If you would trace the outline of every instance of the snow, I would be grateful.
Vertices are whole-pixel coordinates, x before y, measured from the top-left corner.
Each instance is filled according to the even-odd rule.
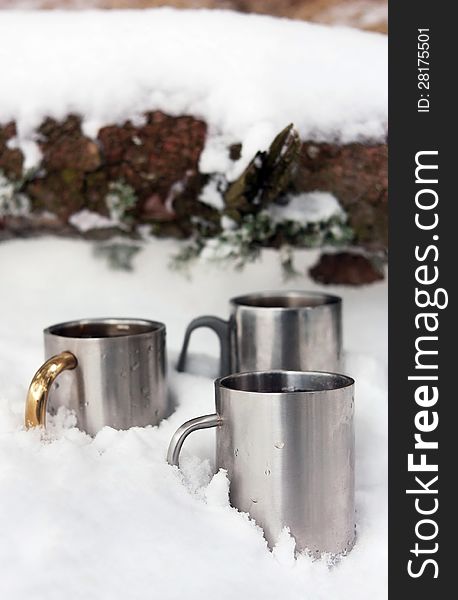
[[[220,182],[216,179],[210,179],[210,181],[205,185],[200,194],[199,199],[202,202],[220,211],[224,209],[225,205],[223,196],[219,188]]]
[[[238,225],[236,221],[226,215],[223,215],[220,220],[220,222],[222,229],[226,231],[230,231],[236,229],[237,229]]]
[[[281,223],[287,221],[293,221],[305,226],[305,225],[313,223],[329,221],[333,217],[344,217],[344,212],[339,202],[333,194],[326,192],[314,191],[316,192],[303,193],[291,196],[288,205],[270,204],[267,210],[271,218],[274,223]]]
[[[228,481],[223,471],[212,477],[214,433],[209,430],[195,433],[186,442],[182,454],[182,472],[166,464],[165,457],[171,434],[187,419],[213,411],[213,375],[217,366],[217,341],[208,331],[199,331],[193,339],[190,373],[178,374],[173,369],[186,324],[199,313],[228,317],[228,297],[257,290],[292,287],[321,289],[305,278],[285,284],[274,250],[264,250],[260,261],[239,272],[197,263],[191,282],[167,267],[168,258],[176,249],[176,242],[155,240],[134,258],[134,272],[110,271],[102,260],[95,260],[90,242],[44,238],[40,240],[14,240],[0,244],[1,315],[0,330],[0,598],[7,600],[99,600],[196,599],[305,600],[381,600],[387,598],[387,449],[386,358],[387,330],[386,283],[360,289],[328,288],[344,297],[344,333],[347,371],[356,378],[356,452],[358,541],[353,551],[332,569],[324,560],[314,562],[305,556],[294,557],[294,541],[285,531],[273,552],[268,550],[258,526],[228,505]],[[45,439],[36,431],[22,430],[24,399],[30,379],[42,359],[42,328],[67,319],[102,316],[135,316],[161,320],[167,324],[170,386],[177,398],[177,411],[158,427],[120,431],[105,428],[93,439],[73,427],[73,415],[63,412],[51,419]],[[317,257],[316,252],[297,252],[297,262],[304,271]]]
[[[119,219],[112,219],[91,211],[86,208],[71,215],[68,222],[79,231],[83,233],[95,229],[100,229],[116,227],[120,227],[120,223]]]
[[[173,115],[190,114],[205,120],[210,130],[199,168],[206,173],[225,173],[230,179],[238,175],[258,150],[265,150],[278,132],[291,122],[296,125],[303,139],[346,142],[385,139],[387,117],[387,36],[341,27],[331,27],[284,19],[216,10],[179,10],[162,8],[143,11],[2,11],[0,22],[0,122],[15,120],[19,129],[17,143],[27,154],[26,168],[31,168],[38,158],[33,132],[46,115],[62,120],[69,112],[83,115],[85,133],[94,136],[102,125],[140,116],[144,111],[158,109]],[[243,142],[241,160],[234,162],[229,158],[228,145]]]

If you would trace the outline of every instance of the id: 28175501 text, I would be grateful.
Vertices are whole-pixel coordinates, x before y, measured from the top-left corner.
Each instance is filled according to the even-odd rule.
[[[430,32],[429,28],[417,29],[417,85],[419,92],[419,96],[417,104],[417,111],[420,113],[428,113],[430,110],[430,64],[429,60],[430,56]]]

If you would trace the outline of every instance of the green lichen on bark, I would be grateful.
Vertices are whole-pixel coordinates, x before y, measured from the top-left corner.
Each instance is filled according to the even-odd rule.
[[[108,191],[105,200],[110,217],[113,221],[129,225],[133,225],[133,217],[132,213],[135,208],[138,201],[138,198],[133,187],[123,181],[116,181],[108,183]]]
[[[194,260],[201,258],[214,263],[230,263],[237,269],[241,269],[247,264],[256,260],[264,247],[274,247],[280,249],[280,262],[285,278],[298,274],[294,266],[294,259],[293,248],[314,248],[324,246],[345,247],[353,242],[354,236],[352,229],[347,225],[345,216],[335,215],[325,220],[304,224],[289,220],[279,222],[272,220],[271,216],[266,210],[255,214],[247,214],[231,229],[222,230],[219,235],[211,237],[196,235],[191,243],[184,246],[172,259],[171,266],[178,270],[187,270]]]
[[[18,180],[9,179],[4,172],[0,169],[0,217],[12,216],[13,217],[20,217],[27,216],[30,211],[30,200],[22,191],[24,181],[20,179]]]

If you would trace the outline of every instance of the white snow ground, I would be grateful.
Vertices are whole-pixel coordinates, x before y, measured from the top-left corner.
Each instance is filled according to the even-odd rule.
[[[229,177],[236,176],[258,150],[266,149],[276,134],[292,121],[304,139],[350,142],[364,140],[381,141],[385,138],[387,118],[387,36],[348,28],[324,26],[265,16],[245,15],[228,11],[189,10],[185,11],[164,8],[142,11],[2,11],[0,19],[0,122],[17,121],[18,143],[26,155],[26,168],[33,166],[40,158],[33,131],[47,115],[61,120],[71,112],[83,115],[85,133],[94,136],[102,125],[140,116],[146,110],[160,109],[172,115],[189,114],[205,119],[209,126],[209,133],[200,167],[203,172],[225,173]],[[242,158],[235,164],[228,157],[228,146],[234,142],[243,142]]]
[[[263,252],[262,260],[239,273],[202,264],[195,267],[192,282],[167,269],[167,258],[176,248],[176,242],[152,241],[135,259],[134,273],[109,271],[104,262],[93,257],[90,243],[47,238],[33,241],[16,240],[0,244],[0,599],[5,600],[176,600],[234,600],[380,600],[386,598],[387,526],[386,283],[361,289],[329,288],[344,296],[344,327],[347,371],[356,378],[357,494],[358,541],[353,551],[331,570],[323,560],[314,562],[303,556],[294,561],[292,540],[285,536],[272,554],[267,548],[261,532],[247,517],[227,505],[227,480],[222,472],[212,478],[213,434],[209,431],[196,433],[186,442],[182,455],[183,474],[166,464],[165,455],[171,434],[184,420],[213,411],[212,371],[216,368],[217,343],[210,333],[200,332],[193,339],[193,374],[177,374],[173,367],[185,327],[191,318],[200,314],[227,316],[227,299],[236,294],[258,290],[289,287],[318,288],[304,279],[285,285],[274,251]],[[161,320],[167,323],[171,386],[179,398],[176,412],[158,427],[117,431],[106,428],[92,439],[72,426],[72,416],[64,413],[51,420],[46,442],[37,431],[22,430],[24,399],[30,378],[42,360],[42,328],[65,319],[99,316],[135,316]],[[302,251],[297,262],[305,268],[317,255]]]
[[[328,192],[314,191],[316,192],[300,193],[296,195],[291,195],[287,205],[271,204],[266,210],[274,223],[279,223],[287,221],[292,221],[304,226],[309,224],[328,221],[333,217],[345,218],[345,213],[343,209],[335,196]]]

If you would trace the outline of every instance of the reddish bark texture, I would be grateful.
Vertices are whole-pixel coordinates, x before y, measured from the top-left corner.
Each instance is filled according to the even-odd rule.
[[[102,128],[94,141],[83,134],[79,117],[72,114],[61,123],[48,118],[37,131],[42,160],[39,171],[25,182],[23,190],[31,199],[33,212],[48,211],[58,216],[63,227],[72,214],[84,208],[106,215],[108,211],[105,200],[111,182],[124,182],[133,188],[138,199],[137,205],[130,215],[135,222],[147,222],[164,223],[164,232],[181,237],[189,232],[189,220],[193,213],[203,213],[211,216],[212,210],[196,200],[204,179],[198,170],[198,161],[205,142],[206,124],[189,116],[171,117],[159,112],[147,113],[143,125],[136,126],[130,122]],[[0,128],[0,168],[9,178],[17,180],[21,177],[23,156],[20,151],[8,149],[7,142],[16,135],[13,123]]]
[[[387,248],[388,211],[387,198],[388,183],[387,160],[387,146],[383,144],[372,145],[350,144],[341,146],[333,144],[318,144],[306,142],[302,148],[299,170],[296,175],[295,187],[302,191],[324,190],[333,193],[339,200],[349,216],[349,222],[356,235],[357,243],[371,250],[382,251]]]
[[[365,256],[348,252],[343,252],[334,254],[323,254],[316,265],[314,265],[309,271],[310,276],[317,281],[324,284],[338,284],[353,285],[357,286],[376,282],[384,278],[383,271],[371,260]]]
[[[176,197],[185,196],[195,189],[196,181],[200,182],[201,177],[198,171],[198,161],[205,142],[206,126],[203,122],[188,116],[178,117],[169,117],[160,112],[149,113],[145,124],[137,127],[128,122],[123,126],[109,126],[100,130],[98,140],[103,156],[106,181],[122,180],[133,187],[140,201],[136,217],[141,220],[170,221],[184,216],[177,208]],[[96,187],[101,186],[99,181]]]
[[[19,178],[22,172],[23,162],[23,157],[21,152],[17,149],[8,148],[8,142],[16,136],[16,128],[14,123],[9,123],[0,127],[0,169],[8,178],[15,179]]]

